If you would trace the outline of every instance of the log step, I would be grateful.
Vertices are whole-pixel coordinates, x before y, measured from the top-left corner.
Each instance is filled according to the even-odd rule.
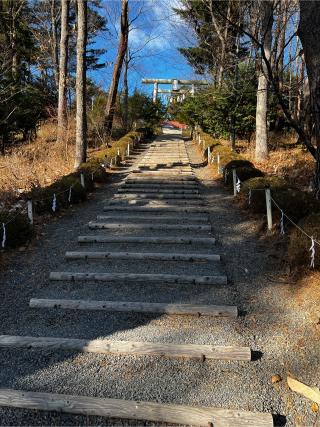
[[[171,208],[172,207],[191,207],[195,206],[199,211],[203,207],[207,206],[207,202],[200,198],[196,200],[194,199],[184,199],[160,198],[162,199],[156,198],[145,198],[138,196],[134,198],[127,198],[129,197],[121,198],[114,198],[109,201],[108,206],[113,206],[115,205],[128,207],[129,206],[139,205],[139,203],[144,204],[141,206],[151,207],[149,206],[159,207],[163,207],[167,206]]]
[[[141,355],[162,356],[176,358],[193,358],[203,360],[207,359],[212,360],[220,360],[251,361],[251,352],[248,347],[228,346],[199,345],[193,344],[174,344],[145,342],[123,341],[115,341],[103,339],[96,340],[44,337],[20,336],[0,335],[0,348],[21,348],[51,350],[71,350],[90,353],[111,354],[124,354]]]
[[[203,215],[201,214],[209,213],[209,211],[206,207],[202,206],[201,207],[197,206],[192,207],[184,206],[167,206],[159,205],[137,206],[132,205],[128,206],[105,205],[103,209],[105,211],[116,211],[139,212],[144,212],[161,214],[162,213],[183,213],[187,214],[189,213]]]
[[[174,206],[170,206],[170,207],[158,205],[138,206],[122,206],[108,205],[103,208],[104,211],[117,211],[138,212],[142,212],[162,214],[173,213],[173,212],[178,213],[193,214],[202,215],[210,212],[208,209],[204,207],[194,206],[196,207]]]
[[[121,237],[117,237],[101,235],[94,235],[90,236],[78,236],[78,243],[131,243],[154,244],[184,244],[189,245],[196,244],[211,245],[215,244],[215,238],[204,238],[166,237]]]
[[[92,259],[124,259],[145,260],[168,261],[200,262],[220,261],[220,255],[210,254],[190,254],[172,253],[174,254],[166,253],[152,253],[130,252],[117,252],[95,251],[88,251],[84,252],[76,251],[67,251],[65,255],[67,259],[85,259],[83,260]]]
[[[80,272],[50,272],[50,280],[57,280],[61,281],[65,280],[72,281],[92,281],[115,282],[122,281],[126,282],[149,283],[174,284],[221,285],[227,284],[227,277],[222,275],[200,276],[165,274],[157,274],[115,273],[96,273],[92,272],[88,273]]]
[[[109,214],[110,215],[100,215],[96,218],[106,221],[132,221],[136,220],[143,221],[143,220],[147,221],[151,220],[152,221],[172,221],[174,220],[178,222],[204,222],[208,223],[208,215],[194,215],[190,214],[190,215],[161,214],[165,212],[154,212],[149,212],[154,215],[136,214],[122,214],[122,216]],[[130,212],[130,210],[127,211]]]
[[[153,188],[133,188],[123,187],[118,189],[118,193],[136,193],[134,194],[140,193],[144,194],[145,193],[149,194],[154,193],[159,194],[159,190],[161,194],[171,194],[169,195],[179,194],[183,195],[192,194],[198,195],[199,191],[196,189],[175,189]]]
[[[162,180],[164,179],[147,178],[149,179],[143,178],[139,178],[135,177],[133,178],[127,178],[125,182],[126,184],[131,185],[157,185],[162,186],[160,185],[174,186],[179,185],[187,188],[197,186],[198,188],[199,183],[196,179],[190,180],[173,180],[168,179]]]
[[[124,182],[122,188],[135,188],[139,189],[141,188],[146,189],[150,188],[160,190],[164,189],[171,190],[182,190],[186,191],[193,190],[198,190],[200,185],[196,184],[190,184],[190,185],[175,183],[177,184],[169,184],[165,183],[161,184],[153,183],[146,180],[145,182],[133,183],[129,181]]]
[[[166,422],[170,424],[177,424],[203,426],[207,427],[210,422],[216,427],[273,427],[273,418],[271,414],[229,409],[206,407],[198,407],[164,404],[152,402],[135,401],[131,401],[119,399],[101,398],[82,396],[36,392],[7,389],[0,389],[0,406],[49,411],[53,411],[91,416],[92,415],[126,419],[143,420],[147,420],[157,422]]]
[[[190,315],[199,317],[202,316],[219,317],[236,318],[238,315],[238,310],[236,306],[207,305],[199,304],[176,304],[158,303],[136,302],[107,301],[89,300],[46,299],[38,299],[32,298],[29,304],[31,308],[56,308],[67,309],[86,310],[118,312],[157,313],[171,315]]]
[[[139,223],[135,224],[111,223],[94,221],[89,221],[89,229],[125,229],[158,230],[171,230],[194,231],[211,231],[211,225],[207,225],[189,224],[191,225],[183,224],[148,224],[150,223],[140,224]]]
[[[115,194],[114,197],[116,199],[135,199],[133,198],[147,199],[151,198],[152,199],[183,199],[181,200],[190,199],[198,199],[202,197],[198,194],[162,194],[157,191],[154,193],[151,192],[147,193],[129,193],[126,195],[122,194],[124,193],[119,194]]]

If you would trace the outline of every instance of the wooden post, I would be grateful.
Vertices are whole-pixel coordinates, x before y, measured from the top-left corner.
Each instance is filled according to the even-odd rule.
[[[266,188],[265,190],[266,202],[267,218],[268,230],[272,230],[272,211],[271,196],[271,192],[270,188]]]
[[[217,154],[217,173],[220,174],[220,154]]]
[[[128,156],[130,156],[130,144],[128,144],[127,151]]]
[[[84,189],[85,188],[85,184],[84,175],[82,172],[80,175],[80,179],[81,185]]]
[[[29,220],[30,224],[33,225],[33,208],[32,199],[28,199],[27,202],[27,213]]]
[[[233,184],[233,194],[235,198],[237,195],[237,179],[236,168],[234,167],[232,168]]]

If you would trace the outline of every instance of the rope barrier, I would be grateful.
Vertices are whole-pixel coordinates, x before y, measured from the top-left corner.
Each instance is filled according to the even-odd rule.
[[[71,203],[72,195],[72,190],[75,184],[74,184],[64,190],[57,192],[52,195],[34,200],[32,201],[35,203],[53,199],[51,209],[54,213],[57,208],[57,196],[62,194],[68,192],[68,202]],[[17,211],[14,216],[7,221],[2,223],[2,233],[1,248],[5,248],[7,237],[7,233],[6,226],[13,221],[19,215],[24,212],[28,212],[28,207],[23,207]],[[109,166],[104,163],[100,163],[98,167],[93,171],[91,173],[91,178],[94,182],[94,175],[101,167],[106,168],[112,166],[112,157]],[[138,143],[141,139],[139,136]],[[128,156],[129,154],[129,147],[128,149]],[[84,179],[82,177],[81,181]],[[34,221],[32,220],[31,224]],[[32,208],[32,203],[31,206]]]

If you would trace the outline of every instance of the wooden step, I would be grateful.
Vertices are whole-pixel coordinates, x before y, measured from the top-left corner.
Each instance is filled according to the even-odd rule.
[[[193,275],[158,274],[118,273],[110,273],[78,272],[50,272],[50,279],[62,281],[66,280],[71,281],[92,281],[115,282],[121,281],[125,282],[148,283],[175,284],[185,284],[208,285],[223,285],[227,284],[227,277],[222,275],[199,276]]]
[[[198,226],[211,226],[208,218],[203,219],[202,217],[194,219],[187,216],[180,215],[164,216],[155,214],[155,215],[126,215],[120,214],[122,215],[97,215],[97,222],[107,222],[111,224],[124,224],[122,225],[130,224],[134,225],[135,224],[146,224],[146,227],[151,222],[153,226],[157,224],[158,225],[178,225],[191,226],[193,225]]]
[[[176,193],[168,194],[156,192],[155,193],[151,192],[148,192],[150,193],[128,193],[127,195],[121,194],[116,194],[114,195],[114,199],[132,199],[136,198],[145,199],[179,199],[183,200],[188,199],[197,200],[201,198],[202,197],[198,194],[174,194]]]
[[[0,389],[0,406],[48,411],[52,411],[77,414],[90,416],[91,415],[126,419],[143,420],[173,424],[194,425],[208,427],[209,423],[217,427],[273,427],[273,418],[271,414],[219,408],[175,405],[150,402],[121,400],[121,399],[100,398],[84,396],[77,396],[62,394],[58,394],[39,392],[35,392],[7,389]]]
[[[175,171],[174,173],[172,170],[160,171],[145,171],[138,169],[135,170],[132,170],[131,173],[138,177],[154,177],[160,179],[166,179],[171,177],[174,179],[181,177],[187,180],[197,180],[192,172]]]
[[[149,303],[145,302],[102,301],[94,300],[78,300],[56,299],[40,299],[32,298],[29,304],[31,308],[56,308],[67,309],[86,310],[118,312],[154,313],[172,315],[190,315],[199,317],[202,316],[219,317],[236,318],[238,315],[238,310],[236,306],[216,305],[192,304]]]
[[[191,206],[193,207],[185,206],[166,206],[160,205],[134,206],[135,205],[129,206],[125,206],[107,205],[102,209],[105,211],[123,211],[132,212],[165,213],[173,213],[171,212],[179,213],[183,213],[187,214],[189,213],[196,214],[200,214],[209,213],[208,208],[204,206],[198,207],[200,206]]]
[[[194,199],[188,199],[156,198],[145,198],[138,196],[134,198],[114,198],[109,201],[108,206],[136,206],[134,205],[148,207],[152,206],[157,207],[169,207],[167,208],[183,207],[190,208],[195,207],[199,210],[203,212],[203,208],[207,206],[207,201],[200,198],[196,200]]]
[[[162,356],[176,358],[191,358],[203,360],[220,360],[251,361],[251,349],[247,347],[229,346],[200,345],[192,344],[179,344],[126,341],[117,341],[102,339],[91,340],[66,338],[20,336],[0,335],[0,348],[21,348],[51,350],[68,350],[92,353],[110,354],[126,354],[139,355]]]
[[[147,237],[143,236],[139,237],[122,237],[103,235],[94,235],[90,236],[78,236],[78,243],[130,243],[153,244],[180,244],[193,245],[193,244],[200,245],[198,244],[207,245],[211,245],[215,244],[215,238],[202,238],[170,237]]]
[[[168,179],[162,180],[164,179],[148,178],[142,178],[133,177],[130,175],[124,182],[129,185],[156,185],[163,186],[161,185],[175,186],[177,185],[186,187],[187,188],[192,187],[200,185],[199,184],[198,180],[194,179],[190,180],[180,179]]]
[[[130,214],[130,209],[128,209],[129,214],[125,213],[120,215],[111,215],[113,214],[105,215],[100,215],[96,217],[105,221],[133,221],[138,220],[139,222],[144,221],[171,221],[184,222],[182,223],[188,222],[192,223],[193,222],[203,222],[208,223],[208,215],[191,215],[193,214],[185,215],[169,214],[165,212],[151,212],[148,214],[139,213],[137,214]]]
[[[141,188],[146,189],[150,188],[160,190],[164,189],[173,190],[182,190],[186,191],[193,190],[198,190],[200,185],[196,184],[188,185],[182,184],[176,183],[178,184],[153,184],[153,183],[146,180],[146,182],[136,183],[130,183],[130,181],[127,181],[122,184],[124,186],[121,188],[128,188],[132,189],[136,188],[139,189]]]
[[[65,255],[67,259],[71,260],[82,259],[86,260],[95,259],[107,259],[144,260],[167,261],[199,262],[209,262],[220,261],[220,255],[210,254],[192,254],[170,253],[154,253],[132,252],[88,251],[84,252],[76,251],[67,251]]]
[[[115,223],[111,223],[99,221],[90,221],[88,225],[90,229],[135,229],[140,230],[138,229],[145,230],[165,230],[198,231],[211,231],[211,225],[187,224],[153,224],[147,223],[143,224],[135,223],[137,224]]]
[[[139,193],[154,194],[152,193],[161,194],[168,194],[172,195],[177,194],[181,195],[192,194],[198,195],[200,191],[193,189],[189,190],[183,189],[175,189],[155,188],[130,188],[124,187],[118,189],[118,193]]]

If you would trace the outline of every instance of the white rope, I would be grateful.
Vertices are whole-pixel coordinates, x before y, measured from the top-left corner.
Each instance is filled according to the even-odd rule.
[[[311,237],[311,245],[309,249],[309,250],[311,253],[310,257],[311,255],[310,267],[313,268],[315,267],[315,241],[312,235]]]
[[[69,190],[68,199],[69,204],[71,202],[72,192],[72,186],[70,186]]]
[[[252,191],[250,187],[248,194],[248,205],[252,205],[251,204]]]
[[[3,234],[2,238],[2,242],[1,244],[2,248],[5,248],[6,238],[6,228],[5,223],[2,223]]]
[[[241,182],[239,178],[237,177],[236,185],[236,189],[237,193],[240,193],[241,187]]]
[[[55,192],[53,196],[52,207],[52,211],[54,212],[56,211],[57,203],[56,196]]]

